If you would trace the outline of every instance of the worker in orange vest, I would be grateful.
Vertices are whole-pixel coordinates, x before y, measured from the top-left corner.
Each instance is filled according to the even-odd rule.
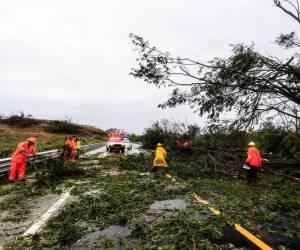
[[[262,166],[262,162],[261,155],[259,151],[255,146],[255,143],[253,142],[249,142],[248,144],[247,157],[246,162],[245,164],[249,166],[247,178],[248,182],[249,185],[253,183],[253,182],[256,183],[257,181],[257,173],[258,169]]]
[[[36,138],[32,137],[21,143],[19,143],[11,159],[11,164],[9,178],[9,182],[13,182],[15,181],[16,173],[18,173],[18,181],[24,181],[24,178],[26,166],[26,160],[32,153],[32,155],[36,155],[36,149],[34,145],[36,144]]]
[[[68,156],[70,157],[72,162],[76,161],[75,160],[75,143],[73,137],[69,137],[67,141],[66,140],[65,145],[68,147],[67,152],[67,156],[66,154],[65,158],[66,160]]]

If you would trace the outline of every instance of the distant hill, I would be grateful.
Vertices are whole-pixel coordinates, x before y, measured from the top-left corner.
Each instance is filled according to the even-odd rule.
[[[40,138],[49,139],[53,137],[69,135],[73,135],[79,137],[103,137],[107,134],[103,130],[91,126],[85,125],[76,124],[72,122],[64,120],[56,120],[36,119],[29,116],[17,115],[13,115],[8,117],[0,117],[0,136],[7,136],[11,135],[15,136],[22,135],[32,136],[36,136]]]

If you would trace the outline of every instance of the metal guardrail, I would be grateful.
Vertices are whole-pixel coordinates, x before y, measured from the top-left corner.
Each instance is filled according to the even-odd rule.
[[[11,163],[11,158],[3,158],[5,159],[0,159],[0,175],[8,171],[9,171]],[[100,147],[103,146],[103,143],[96,143],[98,144],[82,145],[80,148],[81,152],[85,153],[86,152],[91,151]],[[50,151],[45,151],[37,153],[37,156],[46,157],[58,157],[59,153],[59,150],[48,150]]]

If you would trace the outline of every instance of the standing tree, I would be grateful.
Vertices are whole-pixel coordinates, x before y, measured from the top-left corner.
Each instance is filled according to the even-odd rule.
[[[168,87],[173,88],[171,95],[168,100],[158,106],[162,108],[173,107],[182,104],[187,104],[202,116],[207,115],[208,119],[213,122],[224,121],[223,117],[230,112],[233,118],[225,120],[233,127],[251,129],[254,125],[271,118],[278,118],[299,131],[300,111],[300,57],[298,53],[286,60],[264,55],[252,45],[236,44],[232,49],[232,55],[227,58],[216,58],[206,63],[201,62],[187,58],[175,57],[152,46],[140,36],[130,34],[135,49],[139,52],[138,67],[132,70],[131,75],[144,80],[150,84],[154,84],[158,87]],[[274,0],[275,5],[300,23],[299,14],[299,1],[284,1]],[[279,45],[289,48],[296,47],[300,45],[294,31],[288,34],[281,34],[276,41]]]

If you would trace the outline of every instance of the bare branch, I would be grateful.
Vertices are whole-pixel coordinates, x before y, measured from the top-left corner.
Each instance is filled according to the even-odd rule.
[[[274,4],[283,11],[287,14],[293,18],[300,24],[300,12],[298,0],[296,0],[297,6],[292,3],[291,2],[286,0],[287,1],[274,0]],[[294,8],[296,13],[294,13],[286,8],[287,7],[285,7],[281,4],[285,2],[289,3],[288,4]]]

